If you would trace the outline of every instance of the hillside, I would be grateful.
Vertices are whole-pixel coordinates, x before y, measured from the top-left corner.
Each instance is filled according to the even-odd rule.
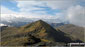
[[[63,23],[50,23],[51,26],[55,28],[61,26],[65,24]]]
[[[71,24],[68,24],[61,26],[55,29],[57,30],[58,29],[65,33],[70,35],[76,39],[83,40],[81,41],[85,42],[84,39],[85,34],[84,36],[84,30],[85,28],[77,26]]]
[[[0,31],[1,35],[1,45],[4,46],[31,46],[29,45],[34,46],[47,46],[52,45],[50,46],[59,45],[65,45],[66,43],[75,42],[81,42],[81,40],[78,41],[68,34],[65,33],[58,29],[56,30],[48,24],[45,22],[41,20],[39,20],[30,24],[25,25],[19,28],[13,27],[8,27],[4,30],[1,32]]]
[[[34,38],[36,37],[29,35],[31,34],[20,34],[18,30],[20,29],[18,28],[13,27],[9,27],[7,28],[1,32],[0,31],[1,35],[1,45],[4,46],[21,46],[30,45],[35,43],[39,43],[37,42],[41,40],[37,38]]]

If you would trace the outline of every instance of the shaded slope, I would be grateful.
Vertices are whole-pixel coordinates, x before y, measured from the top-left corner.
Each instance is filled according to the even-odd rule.
[[[58,29],[65,33],[70,35],[76,39],[78,39],[84,42],[85,42],[84,39],[85,34],[84,36],[84,30],[85,28],[76,26],[71,24],[67,24],[62,26],[61,26],[55,29]]]
[[[35,22],[22,27],[21,26],[20,32],[24,32],[23,31],[27,33],[28,31],[28,33],[33,35],[34,36],[38,38],[47,40],[56,42],[60,42],[65,43],[74,42],[76,40],[72,40],[73,38],[73,37],[67,34],[66,34],[63,32],[59,30],[55,30],[55,29],[45,22],[41,20]]]

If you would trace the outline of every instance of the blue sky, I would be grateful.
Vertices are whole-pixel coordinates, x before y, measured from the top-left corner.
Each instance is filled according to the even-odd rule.
[[[32,18],[47,19],[55,19],[55,22],[59,22],[56,20],[66,21],[67,19],[70,23],[78,25],[83,24],[81,25],[85,24],[84,22],[85,18],[81,18],[84,17],[85,17],[85,12],[84,14],[85,6],[85,0],[57,0],[49,1],[51,0],[45,1],[39,1],[34,0],[30,1],[2,1],[1,4],[1,14],[8,14],[10,15],[13,14],[13,17],[19,17],[17,18],[21,17]],[[5,16],[1,15],[6,21],[7,19],[5,19],[7,17],[8,18],[7,15]],[[79,20],[80,19],[82,20]],[[81,24],[78,24],[79,23]]]
[[[57,9],[53,9],[49,7],[45,6],[38,6],[36,5],[32,7],[37,8],[44,8],[40,10],[31,10],[30,12],[34,13],[42,11],[43,11],[47,12],[45,14],[53,15],[53,16],[57,14],[55,13],[59,13],[63,10]],[[3,1],[2,0],[1,5],[11,10],[16,12],[20,12],[20,8],[18,7],[17,6],[17,2],[11,1]],[[39,13],[42,14],[44,13]],[[29,7],[30,7],[30,6],[29,5]]]
[[[13,11],[14,11],[18,12],[19,10],[18,6],[17,8],[17,3],[16,2],[8,1],[3,1],[2,0],[1,5],[4,6],[9,9]]]
[[[63,10],[59,8],[53,9],[51,8],[52,7],[46,6],[46,3],[44,2],[44,3],[42,3],[42,1],[41,2],[42,4],[45,4],[45,6],[42,6],[42,5],[41,6],[39,4],[31,6],[32,8],[43,8],[38,10],[38,9],[35,9],[35,10],[29,10],[29,12],[31,12],[31,13],[36,13],[39,12],[39,14],[49,14],[49,15],[53,15],[53,16],[56,15],[56,13],[60,13],[63,12],[64,10],[68,9],[69,6],[70,6],[70,3],[68,5],[66,4],[65,3],[70,2],[70,1],[65,1],[65,3],[64,4],[62,3],[60,4],[67,5],[66,8],[65,8]],[[3,1],[1,2],[1,5],[9,9],[9,10],[15,11],[15,12],[20,12],[20,8],[17,6],[18,2],[15,2],[15,1]],[[73,4],[72,5],[81,5],[81,6],[85,6],[85,2],[84,1],[78,0],[78,1],[73,1]],[[28,7],[31,7],[29,5],[27,5],[28,6],[26,9],[28,8],[29,9]],[[40,12],[44,11],[45,13],[40,13]],[[29,3],[30,1],[25,1]],[[55,3],[52,5],[57,4]],[[72,3],[72,0],[71,3]],[[37,3],[37,2],[34,2]],[[56,7],[57,5],[55,6]],[[32,4],[34,4],[32,3]],[[23,1],[22,1],[23,2]],[[58,1],[57,1],[58,2]],[[63,1],[64,2],[64,1]],[[24,3],[23,3],[24,4]],[[39,5],[39,6],[38,6]]]

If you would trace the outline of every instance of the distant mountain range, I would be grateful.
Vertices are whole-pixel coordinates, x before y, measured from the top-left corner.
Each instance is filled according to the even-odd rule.
[[[64,23],[50,23],[51,26],[55,28],[61,26],[66,24]]]
[[[19,17],[10,17],[10,16],[7,18],[2,18],[2,21],[1,19],[0,24],[4,24],[10,26],[17,27],[24,26],[25,25],[36,21],[40,19],[36,18],[31,18]],[[63,21],[59,19],[44,19],[42,20],[53,26],[60,26],[62,24],[68,24],[70,22],[66,21]]]
[[[21,21],[16,22],[18,21],[12,21],[11,23],[6,21],[4,21],[0,23],[4,25],[3,26],[5,25],[15,27],[25,26],[24,25],[32,23],[34,21],[29,22]],[[58,27],[64,25],[66,23],[61,22],[63,23],[47,23],[49,24],[53,27]]]
[[[57,46],[55,45],[59,46],[63,46],[62,45],[66,46],[67,43],[76,42],[84,42],[83,39],[84,38],[83,33],[79,33],[82,35],[76,34],[74,33],[84,32],[82,28],[81,30],[82,27],[79,27],[72,25],[68,26],[70,25],[58,24],[55,26],[60,26],[56,28],[56,29],[52,27],[52,26],[45,22],[41,20],[38,20],[38,21],[30,23],[30,24],[25,25],[18,28],[14,27],[7,27],[6,29],[1,32],[0,31],[1,35],[1,45],[4,46]],[[79,39],[79,37],[77,37],[77,35],[81,37],[81,36],[83,37]],[[75,27],[75,31],[74,29]],[[72,35],[73,33],[73,37]],[[77,29],[78,28],[78,31]]]

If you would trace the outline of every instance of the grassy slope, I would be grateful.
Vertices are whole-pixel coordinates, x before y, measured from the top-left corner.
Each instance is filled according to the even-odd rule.
[[[61,26],[55,29],[59,29],[63,32],[67,34],[69,34],[75,38],[83,41],[84,42],[85,42],[84,39],[84,35],[85,37],[84,32],[84,28],[83,27],[79,27],[71,24],[65,24],[67,25]]]
[[[48,24],[43,21],[39,20],[40,21],[37,21],[33,23],[20,27],[21,28],[9,27],[7,28],[1,32],[1,37],[2,35],[1,40],[2,41],[1,44],[2,45],[8,46],[6,45],[11,46],[9,45],[14,46],[16,45],[19,46],[33,45],[55,45],[53,44],[61,45],[59,44],[63,45],[64,43],[73,42],[74,41],[73,37],[65,33],[58,29],[56,30],[53,28]]]

